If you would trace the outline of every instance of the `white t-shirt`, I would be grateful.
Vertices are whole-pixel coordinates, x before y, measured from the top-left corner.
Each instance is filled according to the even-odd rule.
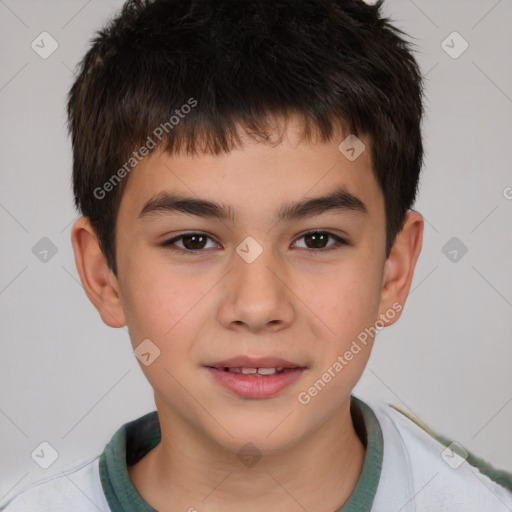
[[[496,470],[463,449],[436,435],[392,406],[384,404],[366,404],[352,395],[351,410],[354,424],[366,447],[366,453],[362,471],[357,484],[349,499],[337,512],[512,512],[512,474]],[[160,442],[160,430],[157,412],[153,412],[124,425],[118,430],[101,455],[81,462],[73,467],[38,482],[0,504],[0,510],[7,512],[155,512],[140,496],[128,477],[127,464],[134,463]],[[199,502],[196,510],[202,510]]]

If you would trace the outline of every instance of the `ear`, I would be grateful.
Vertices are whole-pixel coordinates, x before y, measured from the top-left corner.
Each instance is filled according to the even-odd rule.
[[[88,297],[98,311],[104,323],[112,327],[123,327],[125,323],[125,318],[120,298],[118,281],[108,265],[105,257],[100,247],[96,233],[88,218],[82,216],[73,223],[71,236],[76,266],[84,289]]]
[[[389,256],[385,263],[382,286],[381,301],[379,311],[380,319],[385,326],[390,325],[397,321],[404,305],[412,282],[415,266],[421,250],[423,236],[424,220],[421,214],[412,210],[407,212],[403,228],[397,236]]]

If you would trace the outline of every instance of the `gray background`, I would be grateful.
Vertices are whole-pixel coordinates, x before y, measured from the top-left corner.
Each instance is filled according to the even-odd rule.
[[[427,155],[416,209],[426,217],[424,245],[402,320],[379,334],[371,361],[355,391],[360,398],[391,401],[417,416],[430,426],[501,468],[512,470],[512,336],[512,229],[512,176],[509,151],[512,139],[511,0],[387,0],[385,10],[398,24],[417,39],[419,63],[427,77],[425,135]],[[88,300],[77,277],[70,241],[70,227],[75,215],[70,188],[71,150],[65,127],[65,98],[73,78],[74,67],[86,51],[90,37],[123,2],[110,0],[44,1],[0,0],[0,56],[1,160],[0,223],[2,231],[0,274],[1,353],[0,358],[0,498],[81,458],[96,456],[121,424],[154,409],[152,393],[132,353],[126,329],[108,329]],[[39,468],[30,455],[44,440],[59,453],[50,469]],[[60,45],[46,60],[40,57],[30,46],[46,30]],[[58,250],[40,262],[36,244],[46,236]],[[470,46],[456,58],[464,43],[457,35],[447,37],[456,30]],[[452,237],[457,237],[456,245],[443,249]],[[468,251],[462,256],[462,243]]]

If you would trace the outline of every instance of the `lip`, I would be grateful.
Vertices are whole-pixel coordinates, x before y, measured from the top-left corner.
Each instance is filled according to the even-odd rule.
[[[229,367],[234,368],[242,367],[253,368],[274,368],[278,367],[291,368],[305,368],[301,364],[285,360],[281,358],[273,357],[260,357],[239,356],[221,361],[207,366],[214,368],[221,369]]]
[[[245,375],[233,373],[216,368],[206,367],[215,380],[232,392],[244,398],[260,399],[269,398],[276,395],[299,379],[302,375],[304,368],[295,368],[287,370],[280,374],[259,377],[250,375]]]
[[[290,386],[300,378],[306,368],[297,363],[274,357],[262,357],[260,358],[243,356],[233,358],[224,360],[206,367],[213,379],[225,388],[239,396],[244,398],[259,399],[270,398],[277,395],[286,388]],[[226,371],[223,368],[273,368],[282,367],[286,369],[283,373],[266,376],[258,376],[237,374]]]

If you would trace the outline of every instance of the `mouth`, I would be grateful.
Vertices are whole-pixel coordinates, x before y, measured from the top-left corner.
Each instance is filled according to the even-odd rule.
[[[214,380],[233,393],[244,398],[268,398],[273,397],[298,380],[307,367],[300,364],[277,358],[251,358],[243,356],[234,358],[206,366]]]
[[[216,370],[221,371],[242,375],[248,375],[258,377],[262,377],[274,375],[279,375],[289,371],[300,369],[300,367],[237,367],[209,367]]]

